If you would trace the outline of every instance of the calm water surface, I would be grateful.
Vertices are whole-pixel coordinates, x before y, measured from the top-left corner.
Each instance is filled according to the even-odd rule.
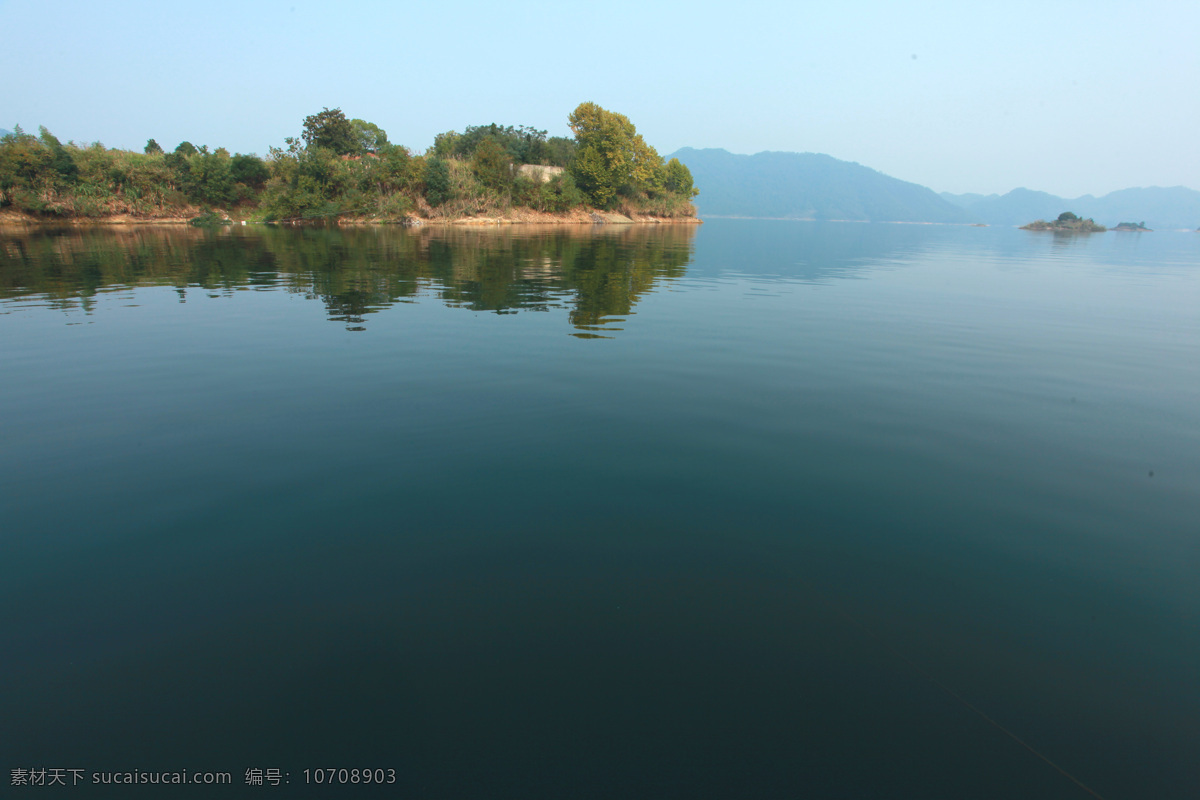
[[[1200,233],[1107,234],[1073,238],[994,228],[713,220],[698,229],[311,230],[82,230],[0,234],[0,765],[7,795],[13,769],[83,769],[73,796],[580,797],[1090,798],[1064,771],[1106,799],[1200,796]],[[93,771],[229,771],[231,788],[93,787]],[[304,786],[306,768],[393,768],[393,786]],[[245,787],[247,769],[281,769],[289,787]]]

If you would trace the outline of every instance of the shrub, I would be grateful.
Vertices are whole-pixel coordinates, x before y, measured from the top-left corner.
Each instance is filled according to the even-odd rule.
[[[234,182],[231,171],[231,160],[226,152],[220,151],[216,153],[202,152],[188,159],[189,170],[184,188],[189,196],[199,202],[220,205],[228,205],[234,198]]]
[[[440,206],[451,198],[451,187],[449,169],[445,160],[438,158],[427,159],[424,177],[425,191],[425,198],[431,206]]]
[[[482,185],[495,192],[507,192],[512,186],[512,160],[494,139],[488,138],[479,143],[471,160],[472,171]]]
[[[270,177],[270,172],[263,160],[253,155],[247,155],[237,154],[232,157],[230,164],[230,174],[233,181],[240,184],[257,189],[261,189]]]

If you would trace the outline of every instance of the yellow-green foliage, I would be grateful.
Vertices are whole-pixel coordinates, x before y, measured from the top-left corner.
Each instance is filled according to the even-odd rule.
[[[618,205],[641,212],[644,204],[651,201],[657,208],[672,208],[679,205],[668,198],[678,196],[688,201],[695,194],[690,173],[676,158],[666,165],[655,149],[646,142],[626,116],[606,110],[589,101],[577,107],[569,118],[570,126],[576,137],[577,147],[571,171],[580,189],[597,207],[610,208]]]

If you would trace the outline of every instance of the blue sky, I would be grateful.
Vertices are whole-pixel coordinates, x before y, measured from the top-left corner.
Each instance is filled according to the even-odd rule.
[[[975,3],[558,2],[335,3],[298,0],[199,4],[0,1],[0,128],[46,126],[62,139],[139,149],[152,136],[169,149],[182,140],[260,154],[299,132],[303,118],[328,106],[381,125],[393,141],[423,152],[437,132],[485,123],[526,124],[567,136],[566,115],[585,99],[626,114],[661,154],[683,147],[720,147],[741,153],[775,150],[822,152],[942,191],[1004,192],[1021,185],[1070,197],[1134,186],[1200,186],[1200,105],[1195,82],[1200,73],[1200,3],[1015,2]]]

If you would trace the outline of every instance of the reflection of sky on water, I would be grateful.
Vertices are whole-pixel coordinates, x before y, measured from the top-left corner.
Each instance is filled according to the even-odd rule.
[[[9,650],[0,662],[0,717],[23,731],[14,759],[154,764],[251,760],[291,765],[334,755],[384,761],[403,751],[417,786],[448,782],[438,796],[471,796],[464,760],[526,787],[547,780],[536,751],[576,782],[581,757],[622,742],[628,749],[592,766],[591,780],[617,779],[597,796],[621,796],[620,780],[667,769],[688,795],[712,794],[713,779],[677,765],[728,760],[718,795],[743,794],[746,767],[779,781],[788,796],[877,796],[1062,798],[1065,779],[978,720],[886,649],[903,654],[1109,796],[1189,797],[1195,771],[1178,755],[1197,739],[1195,518],[1200,496],[1200,329],[1196,238],[1147,234],[1137,246],[1109,235],[1071,243],[1013,230],[719,220],[686,232],[641,228],[590,233],[390,230],[100,231],[4,239],[2,330],[0,610]],[[145,734],[167,707],[179,724]],[[833,604],[878,634],[864,638]],[[397,721],[446,723],[439,732]],[[612,339],[580,344],[564,334]]]

